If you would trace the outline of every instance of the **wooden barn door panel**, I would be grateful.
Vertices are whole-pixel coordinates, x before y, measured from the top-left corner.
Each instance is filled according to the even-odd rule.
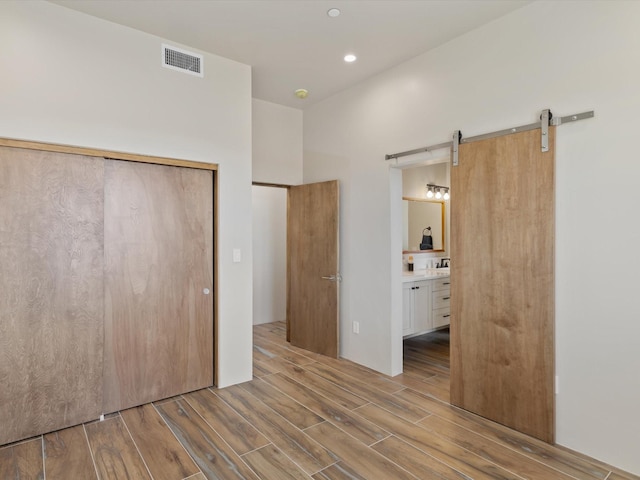
[[[451,336],[451,403],[485,417],[548,442],[554,441],[554,171],[555,128],[550,127],[549,152],[541,153],[539,129],[460,145],[459,165],[451,168],[451,259],[451,297],[452,313]]]
[[[103,160],[88,157],[0,146],[0,445],[97,418],[102,407],[103,311]]]
[[[213,195],[212,171],[108,160],[105,164],[105,349],[104,410],[110,412],[208,386],[213,385]]]

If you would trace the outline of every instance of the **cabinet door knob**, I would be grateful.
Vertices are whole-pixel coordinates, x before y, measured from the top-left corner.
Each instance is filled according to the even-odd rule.
[[[450,299],[450,297],[444,297],[441,299],[446,300]]]
[[[203,294],[208,295],[210,292],[211,291],[207,288],[204,288],[203,290]]]

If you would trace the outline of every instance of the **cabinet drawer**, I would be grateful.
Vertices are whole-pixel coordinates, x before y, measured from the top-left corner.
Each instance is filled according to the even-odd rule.
[[[450,309],[447,307],[443,308],[440,308],[433,311],[433,328],[437,328],[451,324],[450,323]]]
[[[424,289],[428,288],[429,284],[429,281],[427,280],[423,280],[419,281],[416,281],[412,283],[412,286],[415,287],[416,290],[420,289]]]
[[[447,278],[437,279],[432,281],[432,288],[434,292],[437,291],[445,291],[443,290],[449,291],[450,289],[450,277],[445,277]]]
[[[450,304],[450,292],[447,290],[440,291],[434,291],[432,294],[432,309],[438,309],[446,307],[449,308]]]

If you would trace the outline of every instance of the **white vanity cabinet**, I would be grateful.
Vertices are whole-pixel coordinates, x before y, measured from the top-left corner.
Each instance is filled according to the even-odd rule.
[[[431,297],[432,293],[431,288],[431,281],[427,280],[419,281],[409,282],[403,283],[403,335],[407,335],[431,329]]]
[[[432,280],[432,328],[439,328],[450,324],[450,277],[440,279]]]
[[[422,334],[450,324],[450,276],[436,278],[411,281],[407,278],[403,283],[403,336]]]
[[[414,305],[414,293],[413,282],[404,282],[403,285],[403,315],[402,317],[403,321],[402,325],[403,329],[403,336],[408,335],[413,333],[414,329],[414,319],[413,315]]]
[[[403,283],[403,335],[410,335],[414,333],[431,329],[431,281],[426,280],[421,281],[407,282]]]

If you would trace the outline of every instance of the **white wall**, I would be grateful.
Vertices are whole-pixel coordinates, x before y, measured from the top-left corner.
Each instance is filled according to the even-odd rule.
[[[23,2],[5,1],[0,5],[0,136],[178,158],[219,164],[218,292],[219,296],[218,339],[218,385],[223,386],[251,379],[252,317],[251,166],[251,92],[250,67],[210,54],[204,54],[205,78],[191,76],[160,67],[162,39],[42,1]],[[231,263],[233,247],[242,249],[243,261],[238,264]]]
[[[302,166],[303,150],[302,146],[303,116],[301,110],[288,107],[257,99],[252,100],[253,123],[253,181],[257,182],[290,185],[299,185],[302,181]]]
[[[305,110],[304,121],[304,181],[339,178],[342,188],[342,301],[341,356],[393,375],[401,369],[401,249],[400,172],[383,160],[386,154],[443,142],[457,129],[469,136],[536,121],[541,109],[549,107],[558,116],[594,109],[596,118],[559,127],[556,154],[556,366],[560,381],[557,403],[557,443],[640,474],[640,382],[637,377],[640,370],[640,305],[636,298],[640,268],[640,222],[636,221],[640,195],[640,164],[637,160],[637,115],[640,110],[640,62],[636,61],[640,45],[640,2],[608,2],[538,1]],[[360,321],[360,335],[352,334],[351,321]],[[595,256],[605,259],[597,264],[589,260]]]
[[[448,172],[449,166],[449,162],[435,164],[418,166],[402,170],[402,182],[403,196],[415,198],[422,198],[427,199],[426,195],[427,191],[426,187],[427,183],[442,186],[449,186],[449,177]]]
[[[286,234],[287,190],[283,188],[252,186],[253,221],[253,325],[286,320]]]

